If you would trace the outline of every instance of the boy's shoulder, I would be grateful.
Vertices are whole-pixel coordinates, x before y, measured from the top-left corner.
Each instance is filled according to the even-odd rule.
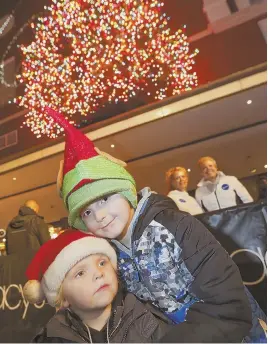
[[[148,338],[154,339],[157,343],[170,329],[172,323],[164,314],[150,303],[140,301],[136,296],[131,293],[127,293],[124,298],[124,308],[123,315],[121,321],[121,327],[120,331],[124,333],[126,332],[128,321],[126,321],[130,312],[132,313],[132,317],[131,322],[134,326],[130,327],[128,333],[129,338],[134,339],[138,342],[147,342]]]
[[[193,216],[186,212],[179,210],[177,206],[173,200],[169,197],[154,193],[151,193],[144,208],[138,215],[134,233],[135,239],[140,237],[148,226],[155,226],[160,225],[164,227],[172,233],[175,233],[179,225],[186,227],[194,221],[196,221]]]
[[[166,214],[164,215],[168,216],[184,217],[190,214],[187,213],[179,210],[174,200],[167,196],[155,193],[151,193],[147,200],[147,201],[143,209],[140,211],[139,216],[141,217],[150,219],[151,221],[161,214]]]
[[[74,343],[81,342],[81,338],[70,328],[70,324],[67,324],[66,320],[66,316],[67,310],[64,309],[57,312],[41,330],[34,338],[32,341],[34,343]]]

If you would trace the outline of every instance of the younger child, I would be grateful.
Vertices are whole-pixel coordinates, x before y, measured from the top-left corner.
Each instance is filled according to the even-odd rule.
[[[159,311],[137,300],[134,295],[130,294],[125,295],[118,291],[118,284],[116,272],[117,266],[116,252],[106,240],[74,230],[67,230],[55,239],[51,240],[41,247],[27,269],[27,275],[29,279],[24,288],[24,297],[32,303],[42,302],[45,297],[51,306],[55,306],[60,309],[56,314],[33,340],[33,342],[51,342],[55,343],[64,342],[87,342],[92,343],[127,342],[158,342],[170,328],[168,321]]]
[[[249,333],[252,325],[250,308],[238,268],[223,248],[206,228],[195,218],[178,210],[174,202],[169,198],[153,193],[147,187],[137,196],[134,179],[122,166],[97,153],[93,144],[86,136],[69,124],[63,116],[53,110],[46,108],[47,114],[65,129],[66,140],[61,192],[64,202],[69,212],[69,224],[79,230],[92,233],[97,236],[112,239],[118,249],[118,266],[120,275],[128,291],[134,294],[141,300],[150,301],[177,324],[163,339],[163,342],[172,342],[180,333],[180,342],[241,342]]]

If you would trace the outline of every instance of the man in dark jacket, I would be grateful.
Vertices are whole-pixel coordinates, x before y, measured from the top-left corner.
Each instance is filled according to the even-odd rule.
[[[18,215],[12,219],[7,228],[6,235],[6,248],[7,254],[12,254],[26,250],[32,249],[33,250],[38,250],[40,246],[50,239],[48,225],[44,222],[44,218],[38,215],[39,210],[39,206],[36,201],[32,200],[28,200],[22,207],[20,207]]]

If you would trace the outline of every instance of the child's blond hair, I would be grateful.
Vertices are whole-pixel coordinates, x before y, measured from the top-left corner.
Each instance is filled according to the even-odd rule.
[[[60,289],[59,287],[56,299],[55,304],[56,311],[57,311],[63,307],[64,299],[63,290],[63,286],[61,283]]]

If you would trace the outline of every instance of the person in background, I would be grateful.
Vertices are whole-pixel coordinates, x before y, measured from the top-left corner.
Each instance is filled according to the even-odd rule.
[[[28,200],[19,210],[18,215],[12,219],[7,228],[6,233],[6,250],[7,254],[12,254],[31,249],[32,250],[38,250],[42,244],[51,239],[49,233],[48,226],[45,222],[43,217],[38,214],[39,210],[39,206],[36,201],[32,200]]]
[[[201,174],[203,177],[197,186],[195,197],[197,201],[202,208],[207,211],[213,211],[230,207],[237,205],[237,196],[241,201],[243,203],[249,203],[254,201],[251,196],[244,186],[239,182],[237,178],[233,176],[227,176],[222,172],[218,170],[217,163],[212,157],[207,156],[199,159],[198,164],[201,171]]]
[[[185,168],[181,167],[175,167],[170,169],[166,173],[166,181],[168,185],[169,191],[167,196],[171,198],[176,204],[178,208],[182,211],[188,212],[192,215],[196,215],[202,213],[203,211],[202,209],[195,199],[188,194],[187,189],[189,178],[188,172]]]

